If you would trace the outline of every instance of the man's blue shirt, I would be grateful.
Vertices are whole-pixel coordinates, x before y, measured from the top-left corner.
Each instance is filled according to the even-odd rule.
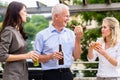
[[[58,60],[49,60],[48,62],[42,63],[41,62],[42,66],[42,69],[45,70],[54,69],[63,68],[67,68],[71,67],[72,64],[74,59],[73,56],[73,52],[75,45],[75,36],[73,31],[69,29],[65,28],[62,28],[64,29],[60,32],[58,32],[56,28],[54,28],[51,24],[49,27],[43,30],[38,33],[37,33],[35,41],[35,43],[34,48],[35,46],[35,51],[36,51],[41,54],[43,55],[50,54],[54,52],[58,52],[59,50],[59,44],[63,45],[62,46],[62,50],[64,55],[64,65],[60,65],[58,64]]]

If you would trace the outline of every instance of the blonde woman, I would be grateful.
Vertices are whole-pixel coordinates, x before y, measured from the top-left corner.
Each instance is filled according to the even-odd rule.
[[[119,22],[116,18],[112,17],[107,17],[103,19],[101,31],[102,35],[102,38],[100,38],[95,42],[93,42],[89,44],[88,55],[88,60],[90,61],[94,61],[98,56],[99,60],[99,65],[97,75],[97,80],[120,80],[119,76],[120,78],[120,29]]]

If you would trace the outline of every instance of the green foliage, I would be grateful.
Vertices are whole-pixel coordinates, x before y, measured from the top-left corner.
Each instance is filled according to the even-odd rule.
[[[106,17],[107,16],[112,16],[116,17],[120,22],[120,17],[119,13],[120,15],[119,11],[105,11],[103,12],[82,12],[78,15],[81,15],[83,20],[86,22],[93,19],[97,21],[100,26],[102,22],[102,19]]]
[[[83,54],[81,55],[81,59],[85,61],[87,61],[87,56],[86,56],[88,52],[88,46],[91,41],[96,41],[97,38],[101,36],[101,32],[100,27],[97,27],[97,28],[85,30],[84,33],[84,35],[82,41],[82,46]],[[86,55],[85,56],[85,54],[86,54]]]
[[[97,38],[101,36],[101,30],[100,29],[102,28],[98,27],[97,28],[86,30],[84,32],[84,36],[82,40],[82,47],[83,53],[81,55],[81,60],[86,61],[87,61],[87,56],[89,43],[92,41],[96,41]],[[96,73],[98,71],[83,71],[85,77],[90,77],[93,76],[91,77],[96,76]],[[92,63],[88,64],[83,64],[85,65],[87,69],[92,68],[98,68],[98,64],[96,63]]]
[[[47,26],[48,28],[49,23],[47,19],[43,16],[39,15],[32,15],[32,17],[27,17],[27,24],[26,22],[24,26],[25,32],[26,32],[28,36],[28,41],[27,39],[28,45],[28,51],[32,50],[33,48],[32,43],[30,42],[34,41],[35,37],[36,34],[40,31],[46,28]]]
[[[0,15],[0,22],[2,22],[4,17],[4,15]]]
[[[75,5],[79,5],[82,4],[82,0],[73,0],[73,4]]]
[[[88,3],[92,4],[93,3],[98,3],[96,4],[101,3],[105,3],[105,0],[87,0],[88,2]]]
[[[101,3],[99,4],[106,3],[106,0],[87,0],[89,4],[94,4],[92,3],[96,4]],[[110,0],[113,2],[120,2],[120,0]]]
[[[39,30],[43,30],[43,29],[48,27],[49,22],[48,21],[44,16],[40,15],[33,15],[31,18],[30,23],[33,23],[35,25],[33,26],[37,28],[37,32],[41,31]]]
[[[29,22],[34,23],[35,26],[37,26],[44,23],[44,22],[47,22],[46,18],[43,16],[42,15],[34,15],[31,17],[32,20]],[[40,21],[40,22],[39,21]],[[39,22],[39,23],[38,22]]]
[[[71,20],[67,25],[67,27],[73,30],[74,29],[73,26],[76,26],[81,24],[79,22],[75,20]]]
[[[37,32],[37,28],[31,23],[26,23],[24,29],[25,27],[25,31],[28,35],[28,39],[33,40],[34,40],[35,35]]]
[[[2,8],[7,7],[8,3],[4,3],[0,0],[0,8]],[[0,14],[0,22],[2,22],[5,14]],[[0,25],[0,27],[1,27],[1,26]]]

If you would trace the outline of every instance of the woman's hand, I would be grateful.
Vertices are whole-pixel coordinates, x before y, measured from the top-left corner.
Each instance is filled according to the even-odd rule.
[[[104,49],[102,48],[102,44],[99,42],[91,42],[89,45],[90,47],[98,52],[102,55],[104,55],[106,53]]]
[[[39,54],[35,51],[31,51],[27,53],[30,59],[32,59],[34,61],[39,60]]]

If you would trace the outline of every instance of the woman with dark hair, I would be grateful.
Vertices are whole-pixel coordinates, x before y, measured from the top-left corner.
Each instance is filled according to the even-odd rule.
[[[23,4],[22,3],[13,1],[14,2],[11,2],[8,6],[5,16],[5,18],[3,22],[2,28],[0,32],[0,60],[1,62],[5,62],[3,76],[3,80],[28,80],[28,69],[26,61],[26,59],[32,59],[33,61],[37,60],[39,56],[35,51],[31,51],[27,53],[26,52],[26,47],[27,49],[26,44],[27,44],[26,42],[27,36],[24,31],[23,29],[23,25],[22,25],[25,21],[26,23],[26,17],[27,15],[26,10],[26,6]]]

